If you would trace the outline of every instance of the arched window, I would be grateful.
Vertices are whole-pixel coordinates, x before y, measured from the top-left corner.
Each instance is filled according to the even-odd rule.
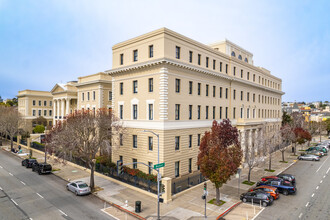
[[[239,54],[238,59],[242,60],[242,56],[240,55]]]
[[[244,61],[248,63],[248,59],[246,57]]]
[[[234,51],[232,51],[231,56],[235,57],[236,56]]]

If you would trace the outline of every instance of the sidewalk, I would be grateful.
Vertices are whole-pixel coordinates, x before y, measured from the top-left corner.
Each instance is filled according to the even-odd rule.
[[[95,177],[95,182],[96,186],[102,188],[94,194],[113,206],[108,206],[103,211],[118,219],[147,219],[149,220],[156,219],[157,213],[157,199],[147,196],[144,194],[111,181],[105,176],[97,174]],[[204,207],[205,201],[201,199],[203,192],[203,184],[190,189],[180,196],[174,196],[173,200],[168,204],[160,203],[160,209],[161,219],[181,220],[204,219]],[[221,200],[227,202],[220,207],[207,203],[207,215],[208,219],[217,219],[217,217],[239,201],[239,195],[253,186],[242,184],[243,180],[247,180],[248,169],[246,168],[241,171],[240,186],[238,189],[238,178],[233,177],[227,184],[223,185],[220,190],[221,196]],[[258,182],[262,176],[271,175],[276,175],[284,170],[295,162],[297,156],[292,156],[291,148],[287,148],[285,155],[285,159],[289,163],[280,163],[281,157],[281,152],[276,152],[272,157],[272,169],[276,170],[274,173],[263,171],[268,168],[268,159],[262,164],[252,170],[251,175],[251,181]],[[47,162],[52,164],[55,171],[52,173],[67,181],[79,180],[83,180],[89,183],[90,173],[83,168],[79,168],[69,165],[64,165],[49,158]],[[257,205],[254,213],[254,207],[250,204],[240,204],[223,218],[226,219],[246,219],[247,215],[250,220],[261,210]],[[208,193],[207,202],[215,197],[215,189],[212,183],[208,182]],[[132,213],[135,213],[135,201],[142,201],[142,212],[136,214],[139,216],[133,217]],[[44,154],[36,153],[34,150],[33,155],[39,161],[44,161]],[[11,150],[8,142],[4,142],[3,149]],[[120,206],[128,212],[119,211]],[[300,146],[297,150],[297,155],[299,153]],[[23,151],[27,152],[27,150],[23,148]],[[119,207],[115,208],[116,204]],[[126,213],[131,212],[131,214]]]

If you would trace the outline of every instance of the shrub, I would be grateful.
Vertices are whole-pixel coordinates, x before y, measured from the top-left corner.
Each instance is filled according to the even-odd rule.
[[[36,125],[33,130],[34,133],[44,133],[45,127],[42,125]]]

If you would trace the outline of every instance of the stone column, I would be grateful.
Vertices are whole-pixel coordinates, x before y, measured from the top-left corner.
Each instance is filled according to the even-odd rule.
[[[172,201],[172,179],[168,177],[164,177],[163,179],[162,177],[162,183],[165,187],[165,191],[163,195],[162,193],[163,200],[164,198],[164,203],[166,203],[166,204]]]
[[[70,102],[71,99],[70,98],[66,98],[66,116],[70,114],[69,110]]]
[[[60,112],[60,100],[58,99],[56,99],[57,105],[57,120],[59,120]]]
[[[63,97],[61,100],[61,111],[62,121],[64,117],[65,115],[64,109],[65,103],[64,99],[65,100]]]
[[[56,113],[56,106],[55,101],[56,101],[54,98],[53,103],[53,126],[55,123],[56,118],[55,120]]]

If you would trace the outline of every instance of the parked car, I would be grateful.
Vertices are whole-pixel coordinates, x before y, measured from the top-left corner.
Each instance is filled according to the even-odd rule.
[[[274,200],[275,198],[275,200],[279,198],[279,190],[275,187],[263,185],[262,186],[254,187],[255,188],[251,188],[247,191],[253,192],[251,191],[262,191],[271,195]]]
[[[318,145],[320,146],[311,147],[306,150],[307,152],[310,151],[314,150],[321,151],[324,153],[327,153],[328,151],[326,147],[324,146]]]
[[[36,159],[24,159],[22,162],[22,166],[25,166],[27,168],[31,168],[34,163],[38,163]]]
[[[286,181],[288,181],[292,183],[293,184],[297,183],[296,182],[296,180],[294,176],[289,174],[285,174],[283,173],[276,176],[278,177],[285,180]]]
[[[32,167],[32,171],[38,172],[39,176],[41,174],[51,173],[52,169],[52,166],[50,164],[46,163],[34,163]]]
[[[250,192],[244,193],[240,195],[240,199],[244,202],[249,202],[253,201],[253,203],[255,203],[259,204],[261,201],[262,206],[266,207],[267,206],[271,205],[272,201],[273,201],[271,195],[267,193],[260,191],[254,191]]]
[[[316,156],[323,157],[324,155],[325,154],[321,151],[315,150],[311,150],[309,151],[305,151],[309,154],[316,155]]]
[[[74,193],[76,194],[74,195],[83,195],[90,194],[91,192],[90,188],[85,182],[81,181],[75,181],[68,183],[66,187],[67,189],[68,190]]]
[[[283,178],[276,176],[264,176],[266,177],[262,177],[261,180],[262,181],[272,180],[273,179],[274,180],[283,179]],[[291,181],[285,180],[286,181],[289,183],[291,183]]]
[[[305,154],[297,157],[299,158],[297,159],[302,160],[306,160],[315,161],[319,161],[320,159],[320,157],[315,155],[309,154]]]
[[[279,191],[279,192],[284,194],[285,195],[292,194],[296,193],[297,188],[290,183],[281,179],[273,180],[275,179],[269,179],[271,180],[263,181],[259,181],[257,184],[257,186],[265,185],[270,186],[276,187]]]

